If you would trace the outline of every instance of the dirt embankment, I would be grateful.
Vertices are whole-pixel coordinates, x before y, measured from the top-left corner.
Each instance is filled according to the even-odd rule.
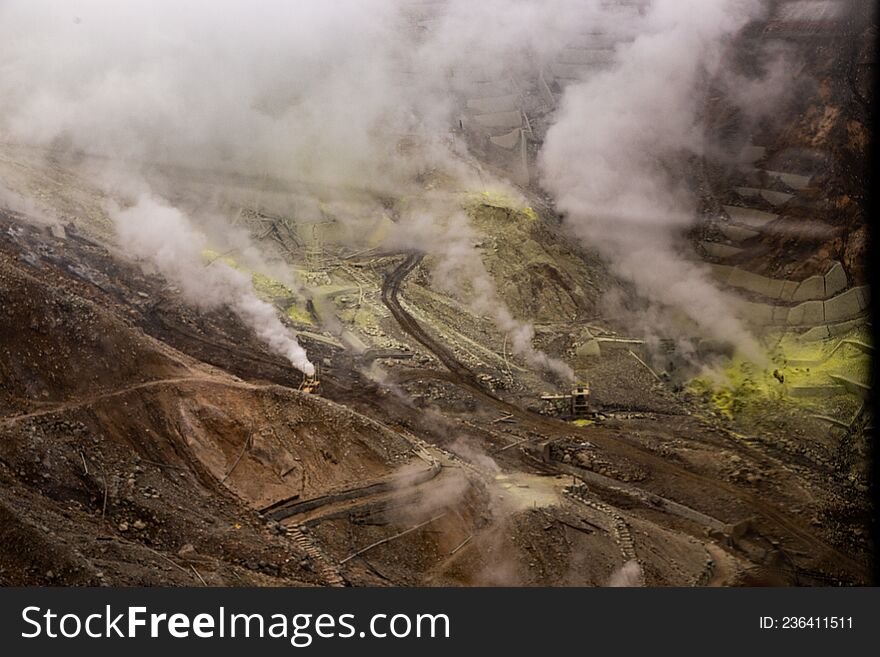
[[[3,518],[0,581],[5,584],[201,584],[324,583],[306,552],[255,511],[279,499],[314,496],[337,487],[389,475],[413,459],[411,444],[399,435],[332,402],[269,383],[249,381],[206,364],[145,333],[143,305],[168,291],[134,271],[122,273],[109,257],[89,258],[88,252],[99,247],[70,240],[64,245],[44,231],[5,217],[0,244],[0,333],[0,399],[4,417],[0,422],[0,514]],[[164,311],[168,325],[183,324],[188,311],[171,303]],[[192,334],[223,345],[224,337],[192,327]],[[239,353],[262,353],[250,336]],[[263,353],[277,370],[286,366]],[[228,332],[247,332],[232,324]]]

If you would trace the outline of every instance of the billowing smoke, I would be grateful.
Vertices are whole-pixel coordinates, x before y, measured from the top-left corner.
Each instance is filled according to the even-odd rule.
[[[273,307],[255,296],[249,276],[221,262],[205,263],[201,254],[208,244],[207,236],[198,230],[181,211],[148,194],[142,194],[133,206],[125,208],[113,207],[110,214],[116,225],[120,245],[130,254],[152,264],[172,283],[179,287],[185,298],[192,304],[205,309],[217,308],[227,305],[274,351],[288,359],[294,367],[307,374],[314,374],[315,368],[291,331],[279,319]]]
[[[704,133],[700,118],[707,76],[718,66],[727,43],[761,7],[759,0],[655,0],[643,18],[634,23],[638,33],[632,42],[619,45],[612,68],[566,90],[556,121],[549,131],[540,157],[543,184],[551,191],[575,234],[586,244],[602,252],[618,275],[632,282],[643,297],[683,313],[708,336],[725,341],[755,358],[760,351],[704,268],[678,251],[682,236],[696,218],[694,194],[684,186],[682,165],[688,157],[703,152]]]
[[[683,312],[707,334],[753,352],[758,350],[704,269],[678,254],[679,234],[689,227],[694,215],[693,194],[682,186],[677,166],[686,156],[702,151],[702,133],[698,115],[706,73],[716,67],[726,43],[762,5],[761,0],[654,0],[644,17],[601,0],[492,0],[477,3],[461,0],[421,5],[394,0],[321,0],[237,2],[230,0],[135,0],[113,3],[96,0],[7,0],[0,5],[0,139],[111,158],[111,166],[138,178],[153,165],[176,165],[344,188],[366,190],[383,197],[425,192],[416,180],[422,171],[458,167],[447,140],[459,107],[456,95],[474,80],[533,74],[581,34],[610,31],[633,41],[619,43],[613,68],[567,88],[541,154],[542,181],[578,236],[602,252],[619,275],[633,282],[642,296]],[[395,239],[438,257],[436,281],[450,291],[465,293],[475,311],[491,318],[526,363],[571,377],[570,369],[534,349],[532,328],[505,308],[474,247],[465,221],[445,213],[412,224],[423,228]],[[277,323],[255,320],[279,351],[290,347]],[[254,319],[261,307],[242,303],[240,296],[232,305]],[[415,25],[423,12],[435,13],[429,29]],[[205,235],[204,221],[201,230],[181,229],[180,239]],[[162,190],[162,196],[182,208],[178,194]],[[212,243],[226,228],[218,225],[209,231]]]
[[[51,227],[57,231],[63,231],[61,224],[56,216],[51,211],[41,206],[35,199],[23,195],[17,191],[8,188],[0,181],[0,206],[20,214],[27,220],[38,225]]]
[[[503,78],[514,71],[534,72],[536,64],[549,60],[580,31],[601,23],[600,0],[490,0],[478,3],[456,0],[421,6],[401,0],[297,0],[262,0],[256,5],[228,0],[131,0],[114,4],[100,0],[6,0],[0,4],[0,71],[0,137],[33,144],[67,147],[124,161],[133,168],[147,163],[180,164],[394,192],[413,172],[447,157],[446,149],[428,138],[447,135],[458,103],[452,93],[480,74]],[[419,150],[399,149],[400,137],[422,138]],[[416,23],[433,14],[428,31]]]
[[[553,372],[568,381],[575,379],[573,370],[563,362],[548,356],[533,347],[534,329],[530,324],[517,320],[498,296],[495,283],[486,269],[479,252],[474,246],[477,238],[466,215],[462,212],[455,213],[439,221],[436,208],[432,213],[416,213],[407,217],[395,239],[396,246],[424,250],[438,260],[432,271],[434,286],[439,290],[462,297],[477,315],[490,317],[497,329],[510,340],[513,352],[534,368]]]
[[[608,587],[637,587],[642,585],[642,579],[643,577],[641,565],[635,560],[631,560],[612,573],[607,584]]]
[[[374,48],[381,43],[393,44],[390,11],[394,3],[341,0],[333,3],[268,0],[255,5],[204,0],[182,3],[163,0],[116,3],[88,0],[75,3],[37,0],[3,2],[0,31],[4,44],[2,87],[2,131],[31,143],[49,143],[61,139],[88,152],[141,162],[172,162],[255,173],[280,172],[332,182],[347,182],[368,170],[376,178],[380,143],[372,138],[383,120],[404,132],[408,127],[397,99],[389,96],[392,47]],[[383,158],[390,167],[398,160]]]
[[[561,47],[595,2],[555,0],[555,11],[534,0],[475,3],[457,0],[442,4],[430,34],[420,37],[412,4],[396,0],[297,0],[262,0],[256,5],[228,0],[130,0],[121,4],[95,0],[7,0],[0,5],[0,68],[0,135],[33,144],[66,146],[136,164],[173,163],[327,183],[390,190],[428,160],[444,155],[431,149],[401,152],[397,141],[404,136],[428,137],[447,133],[456,102],[448,91],[475,70],[501,70],[501,65],[522,63],[524,53]]]
[[[599,3],[557,0],[552,9],[536,1],[474,3],[452,0],[439,7],[432,29],[426,34],[416,28],[418,7],[394,0],[341,0],[337,2],[265,0],[254,6],[238,2],[198,0],[186,3],[139,0],[124,3],[11,0],[0,5],[0,40],[4,41],[0,81],[0,139],[112,158],[110,166],[138,180],[151,165],[174,165],[362,189],[397,196],[406,192],[417,172],[436,167],[460,167],[444,142],[456,110],[454,92],[479,71],[506,76],[501,70],[529,67],[528,57],[549,58],[596,12]],[[492,281],[465,234],[435,244],[436,229],[407,237],[417,248],[439,255],[445,289],[468,292],[475,311],[490,317],[528,363],[571,377],[571,370],[532,348],[532,327],[515,319],[498,297]],[[125,215],[128,232],[135,218],[153,224],[143,200]],[[277,326],[264,330],[282,351],[288,347]],[[233,305],[252,319],[260,307],[239,299]],[[177,238],[199,240],[198,231],[182,227]],[[402,139],[415,137],[420,148],[400,149]],[[162,270],[183,283],[169,258]],[[139,238],[124,241],[141,256]],[[239,289],[212,279],[207,283],[220,289]],[[180,194],[163,192],[163,197],[176,199]],[[200,248],[183,245],[193,255]]]

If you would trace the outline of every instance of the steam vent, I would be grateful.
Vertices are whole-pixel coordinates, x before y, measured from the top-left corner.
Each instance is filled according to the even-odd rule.
[[[491,0],[265,1],[258,12],[244,2],[126,3],[8,0],[0,4],[0,534],[0,585],[249,586],[827,586],[872,584],[872,295],[868,281],[868,208],[877,22],[870,3],[857,0]]]

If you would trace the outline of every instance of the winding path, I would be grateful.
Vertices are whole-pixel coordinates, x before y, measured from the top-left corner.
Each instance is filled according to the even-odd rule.
[[[662,472],[679,481],[686,480],[702,491],[713,491],[738,501],[810,549],[817,557],[822,556],[830,563],[836,564],[861,580],[870,579],[870,567],[826,542],[757,495],[718,479],[693,473],[633,444],[603,433],[597,429],[586,430],[522,409],[487,392],[478,384],[470,371],[455,359],[451,352],[432,338],[400,304],[397,298],[404,280],[421,262],[423,254],[410,254],[383,282],[382,299],[403,330],[433,353],[448,369],[449,373],[420,370],[422,378],[435,378],[452,382],[467,389],[485,401],[509,413],[523,422],[544,430],[550,436],[580,434],[609,453],[631,460],[656,472]]]

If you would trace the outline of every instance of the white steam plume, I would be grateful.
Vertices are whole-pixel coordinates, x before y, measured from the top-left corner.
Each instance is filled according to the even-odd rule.
[[[574,379],[573,370],[563,362],[547,355],[533,347],[534,330],[531,324],[517,320],[498,296],[494,281],[486,269],[479,252],[474,246],[477,237],[470,224],[468,217],[462,212],[453,213],[442,221],[438,220],[435,213],[415,213],[404,218],[404,224],[394,241],[397,247],[422,249],[429,254],[437,257],[437,263],[432,273],[435,286],[440,290],[463,297],[477,314],[490,317],[499,331],[510,339],[513,353],[535,368],[552,372],[569,381]]]
[[[35,224],[61,230],[62,226],[58,218],[47,208],[42,207],[34,198],[24,196],[18,192],[7,187],[0,180],[0,207],[7,209],[20,214],[27,220]]]
[[[221,307],[227,305],[275,352],[287,358],[294,367],[309,375],[314,374],[315,368],[291,331],[282,323],[273,307],[255,296],[249,276],[217,260],[207,267],[201,255],[208,242],[206,235],[198,230],[181,211],[144,192],[133,206],[123,209],[116,206],[110,208],[110,214],[115,223],[120,245],[129,253],[140,259],[151,262],[169,281],[178,286],[189,303],[208,309]]]
[[[295,3],[278,0],[245,3],[228,0],[133,0],[115,4],[101,0],[6,0],[0,4],[0,139],[109,157],[121,175],[139,178],[145,165],[177,165],[375,191],[394,196],[406,194],[415,175],[428,168],[458,167],[438,136],[447,135],[458,103],[454,95],[477,71],[532,70],[531,55],[546,60],[563,47],[598,7],[598,0],[535,0],[474,2],[457,0],[436,4],[438,19],[426,35],[415,26],[412,5],[398,0],[299,0]],[[498,299],[493,284],[470,245],[455,243],[458,261],[469,263],[457,275],[459,290],[467,282],[474,291],[474,308],[491,316],[528,363],[571,374],[531,348],[532,329],[515,320]],[[421,148],[412,150],[398,148],[403,136],[418,138]],[[432,231],[425,231],[417,246],[431,252]],[[163,196],[178,203],[181,190],[163,189]]]
[[[635,560],[631,560],[613,572],[606,586],[619,588],[626,587],[638,587],[642,585],[642,581],[643,575],[641,565]]]
[[[699,116],[705,75],[718,65],[726,44],[760,7],[758,0],[656,0],[639,25],[635,41],[618,47],[615,66],[587,81],[567,88],[555,123],[549,130],[540,158],[543,184],[551,191],[574,232],[585,243],[601,251],[617,274],[633,282],[641,296],[682,312],[709,336],[735,346],[754,358],[761,352],[710,277],[707,269],[687,260],[676,249],[695,217],[694,197],[670,170],[687,155],[702,153],[703,137]]]
[[[533,57],[546,62],[598,14],[599,0],[486,0],[454,0],[433,4],[438,16],[424,35],[415,23],[417,8],[401,0],[261,0],[255,4],[229,0],[128,0],[122,3],[99,0],[4,0],[0,5],[0,136],[31,144],[68,146],[130,162],[171,163],[398,192],[396,185],[429,159],[445,157],[443,152],[402,153],[397,147],[400,137],[447,135],[457,104],[452,92],[481,70],[503,77],[511,70],[534,72]]]
[[[617,66],[567,90],[541,155],[543,179],[580,237],[608,257],[619,274],[635,282],[642,295],[683,311],[708,334],[748,349],[753,343],[703,269],[687,263],[675,251],[678,235],[694,217],[690,194],[672,182],[662,166],[682,153],[699,153],[702,133],[696,117],[703,74],[717,63],[726,40],[741,27],[762,0],[655,0],[645,17],[600,0],[455,0],[432,4],[439,14],[426,33],[415,26],[411,13],[424,10],[399,0],[262,0],[256,4],[221,0],[135,0],[114,3],[101,0],[5,0],[0,6],[0,138],[44,146],[65,146],[113,158],[116,167],[136,175],[143,163],[174,164],[370,190],[395,197],[406,195],[417,172],[449,165],[448,151],[436,137],[447,134],[458,107],[454,92],[463,92],[474,79],[504,79],[508,74],[534,76],[538,65],[551,63],[564,47],[587,32],[611,32],[636,39],[617,46]],[[531,328],[513,319],[499,302],[493,285],[464,241],[446,243],[470,264],[448,274],[472,287],[475,307],[493,318],[528,362],[555,369],[531,348]],[[437,230],[427,230],[414,246],[431,252]],[[403,137],[416,137],[422,148],[399,149]]]

